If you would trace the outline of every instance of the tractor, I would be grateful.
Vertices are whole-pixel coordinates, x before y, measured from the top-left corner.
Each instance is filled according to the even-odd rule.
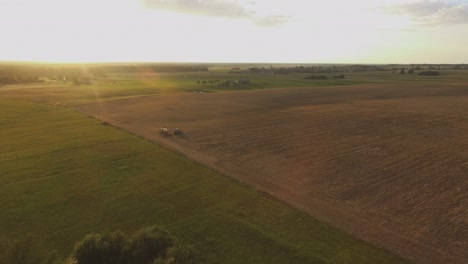
[[[163,136],[170,136],[171,134],[169,133],[167,128],[165,127],[164,127],[160,129],[160,134]]]
[[[182,133],[182,132],[179,128],[175,128],[173,132],[174,133],[170,133],[168,129],[166,128],[168,127],[163,127],[160,129],[160,133],[163,137],[164,136],[181,135]]]

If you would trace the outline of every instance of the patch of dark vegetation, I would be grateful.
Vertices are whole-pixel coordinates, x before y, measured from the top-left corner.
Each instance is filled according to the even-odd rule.
[[[105,126],[109,126],[111,125],[107,122],[101,122],[101,125]]]
[[[89,77],[73,77],[72,81],[74,85],[79,85],[83,84],[90,85],[92,84],[92,79]]]
[[[133,263],[150,264],[156,263],[161,264],[194,264],[200,262],[193,248],[179,243],[167,232],[160,229],[155,226],[151,226],[142,228],[129,237],[120,231],[104,234],[89,234],[75,244],[73,251],[67,260],[66,264],[100,264],[104,263],[111,264],[129,264]]]
[[[40,77],[28,75],[23,75],[21,76],[0,76],[0,84],[15,84],[34,83],[42,83],[45,81],[38,78]]]
[[[437,71],[422,71],[424,72],[420,72],[419,75],[424,76],[438,76],[441,74]]]
[[[328,79],[328,77],[324,75],[313,75],[306,77],[303,79],[318,80],[324,80]]]
[[[241,79],[237,80],[197,80],[196,83],[200,85],[208,85],[220,87],[227,87],[243,85],[247,85],[251,84],[251,81],[247,79]]]
[[[345,75],[343,74],[339,74],[341,75],[334,75],[333,78],[336,79],[345,79]]]
[[[272,73],[280,75],[285,75],[293,73],[327,73],[350,72],[365,72],[384,71],[387,69],[382,65],[303,65],[287,67],[274,67],[273,65],[269,67],[251,67],[244,71],[242,70],[231,71],[231,73],[240,73],[244,72],[253,73]]]
[[[193,247],[182,243],[177,240],[167,232],[154,226],[149,226],[139,230],[130,236],[126,236],[123,232],[117,231],[101,234],[96,233],[87,235],[82,239],[76,242],[72,251],[66,260],[59,256],[56,251],[47,251],[40,247],[36,240],[31,237],[26,237],[20,240],[14,242],[8,247],[0,245],[0,250],[5,251],[7,256],[8,263],[17,264],[39,263],[56,264],[132,264],[136,263],[147,264],[192,264],[201,263],[200,256]]]

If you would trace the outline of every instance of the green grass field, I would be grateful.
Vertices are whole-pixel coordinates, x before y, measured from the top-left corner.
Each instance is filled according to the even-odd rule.
[[[82,85],[76,86],[69,82],[65,83],[55,81],[51,81],[41,84],[34,84],[24,85],[21,90],[4,91],[0,90],[5,96],[52,104],[60,103],[58,104],[76,105],[96,102],[98,100],[111,100],[134,96],[201,91],[206,92],[218,92],[242,90],[265,89],[288,87],[316,87],[359,84],[364,81],[349,80],[345,79],[341,80],[332,79],[328,80],[304,80],[306,74],[288,75],[287,76],[268,74],[269,75],[213,73],[208,73],[195,73],[191,74],[185,73],[153,75],[144,76],[131,74],[114,76],[116,78],[103,78],[95,80],[92,85]],[[252,82],[249,84],[240,84],[233,86],[223,87],[218,84],[199,84],[198,81],[237,81],[235,80],[247,79]]]
[[[0,212],[0,263],[12,263],[12,256],[23,255],[29,264],[39,256],[51,255],[61,260],[68,255],[74,243],[88,233],[121,230],[128,233],[136,230],[143,226],[155,224],[168,230],[181,241],[194,245],[205,263],[404,263],[404,261],[383,251],[314,220],[306,214],[292,208],[262,193],[257,192],[186,158],[150,142],[66,108],[11,99],[0,98]],[[10,249],[16,243],[17,251]]]
[[[187,73],[166,73],[118,74],[110,75],[104,78],[98,78],[90,85],[83,85],[75,86],[70,82],[64,83],[57,81],[49,81],[42,84],[34,84],[20,85],[21,89],[10,89],[0,88],[0,93],[3,97],[16,98],[25,100],[50,104],[77,105],[97,102],[104,100],[112,100],[135,96],[174,93],[195,92],[220,92],[242,90],[306,87],[314,88],[319,87],[367,84],[397,84],[406,85],[415,83],[432,84],[436,83],[451,84],[468,83],[468,76],[465,71],[441,71],[441,75],[436,77],[420,76],[416,74],[406,74],[392,73],[388,71],[382,72],[367,72],[345,73],[346,79],[336,79],[330,78],[334,73],[324,74],[331,79],[323,80],[307,80],[303,78],[312,74],[300,74],[278,75],[270,73],[266,74],[228,73],[224,70],[218,71]],[[208,84],[196,83],[200,81],[234,81],[243,79],[250,80],[250,84],[240,84],[232,86],[223,87],[218,84]]]

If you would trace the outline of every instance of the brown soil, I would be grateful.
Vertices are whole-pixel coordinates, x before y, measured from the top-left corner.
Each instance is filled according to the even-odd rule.
[[[76,107],[81,111],[174,149],[223,173],[268,193],[336,227],[417,263],[468,263],[468,117],[468,88],[460,86],[409,86],[359,85],[361,86],[235,92],[211,94],[186,94],[149,96]],[[163,138],[157,131],[163,126],[181,128],[183,135]]]

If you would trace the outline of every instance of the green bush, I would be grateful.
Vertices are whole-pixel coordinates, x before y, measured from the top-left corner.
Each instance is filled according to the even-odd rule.
[[[148,227],[142,229],[133,235],[129,243],[129,253],[128,255],[129,259],[127,263],[136,264],[144,264],[146,263],[151,264],[155,260],[159,258],[165,258],[168,249],[173,246],[173,240],[167,232],[161,230],[154,226]]]
[[[95,264],[101,263],[118,264],[120,263],[120,259],[125,251],[126,243],[127,245],[126,239],[123,234],[119,232],[104,235],[96,234],[91,234],[86,236],[80,241],[76,243],[74,250],[72,254],[72,257],[77,260],[77,263]]]
[[[82,240],[77,242],[71,255],[68,259],[66,263],[81,264],[99,264],[103,263],[110,264],[151,264],[155,263],[168,264],[190,263],[194,264],[199,262],[194,253],[192,248],[178,244],[176,246],[174,240],[169,233],[160,229],[155,226],[145,227],[139,230],[128,239],[123,233],[119,231],[103,235],[99,234],[92,234],[85,236]]]

